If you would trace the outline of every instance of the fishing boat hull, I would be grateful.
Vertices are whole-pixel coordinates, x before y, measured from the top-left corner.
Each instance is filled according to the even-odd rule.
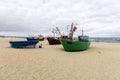
[[[29,41],[11,41],[9,42],[11,46],[11,47],[16,48],[20,48],[24,47],[31,46],[35,47],[36,45],[39,41],[40,40],[31,40]]]
[[[28,37],[26,38],[28,41],[33,40],[40,40],[37,38],[32,38]]]
[[[85,50],[89,48],[90,42],[88,41],[71,41],[66,39],[62,39],[61,42],[62,45],[65,51],[81,51]]]
[[[35,40],[44,41],[44,37],[42,38],[34,38],[29,37],[25,38],[29,41],[31,40]]]
[[[51,38],[47,38],[48,41],[50,45],[52,45],[61,44],[60,39]]]

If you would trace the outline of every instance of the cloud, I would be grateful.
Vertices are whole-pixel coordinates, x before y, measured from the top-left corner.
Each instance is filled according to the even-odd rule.
[[[0,3],[1,7],[0,8],[0,31],[3,32],[25,32],[30,33],[34,32],[39,33],[39,32],[44,34],[47,35],[51,33],[52,28],[56,26],[60,27],[61,31],[65,31],[67,25],[72,23],[73,22],[74,22],[81,25],[76,25],[79,27],[78,30],[78,31],[82,28],[80,27],[84,25],[86,33],[91,36],[112,36],[117,34],[117,36],[119,36],[120,32],[119,28],[118,30],[120,23],[120,9],[119,11],[120,5],[119,6],[120,1],[118,0],[99,0],[101,1],[95,0],[91,0],[93,1],[87,0],[64,0],[66,1],[59,0],[55,1],[57,0],[1,0]],[[113,30],[112,32],[110,31],[110,32],[107,30]],[[75,33],[79,34],[79,32],[77,32]],[[104,33],[102,34],[99,33]]]

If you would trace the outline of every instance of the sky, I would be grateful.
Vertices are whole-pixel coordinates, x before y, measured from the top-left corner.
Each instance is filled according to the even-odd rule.
[[[84,34],[89,36],[92,37],[120,37],[120,0],[0,0],[0,35],[15,36],[21,36],[34,35],[41,34],[45,36],[50,35],[52,35],[52,29],[58,26],[62,34],[68,34],[69,30],[67,30],[67,26],[71,24],[72,22],[77,26],[77,30],[75,33],[75,35],[81,35],[81,31],[83,26]],[[69,26],[69,28],[70,30],[70,26]]]

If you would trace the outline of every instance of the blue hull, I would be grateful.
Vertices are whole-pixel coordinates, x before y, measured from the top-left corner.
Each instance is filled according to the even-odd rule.
[[[37,38],[31,38],[28,37],[26,38],[28,41],[33,40],[40,40]]]
[[[34,48],[39,41],[40,40],[31,40],[29,41],[11,41],[9,42],[11,46],[11,47],[16,48],[20,48],[30,46],[34,46]]]
[[[26,39],[29,41],[30,40],[36,40],[43,41],[45,39],[43,38],[44,39],[35,38],[31,38],[27,37]]]

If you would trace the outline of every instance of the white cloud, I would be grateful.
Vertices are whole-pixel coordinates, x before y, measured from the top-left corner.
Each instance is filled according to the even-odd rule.
[[[91,36],[114,36],[112,35],[120,36],[120,30],[118,29],[120,24],[120,9],[119,11],[120,5],[119,6],[120,2],[119,0],[99,0],[101,1],[95,0],[72,0],[64,0],[66,1],[58,0],[1,0],[0,3],[0,31],[9,32],[38,32],[43,33],[46,35],[50,34],[53,27],[58,26],[60,27],[61,31],[65,29],[68,24],[72,24],[70,23],[73,22],[80,24],[81,26],[78,27],[85,26],[85,31],[87,31],[86,33]],[[108,30],[112,30],[112,33],[111,31],[109,32]],[[79,34],[79,32],[75,32],[78,34]]]

